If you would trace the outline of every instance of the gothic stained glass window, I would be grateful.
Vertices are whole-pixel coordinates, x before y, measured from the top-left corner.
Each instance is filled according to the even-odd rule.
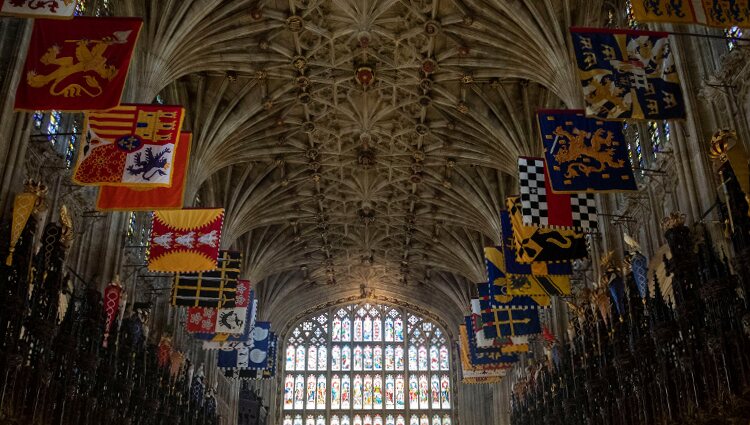
[[[452,424],[450,343],[443,332],[436,324],[401,309],[383,305],[361,304],[330,308],[302,321],[286,337],[283,395],[279,400],[284,414],[277,424],[284,425],[448,425]]]

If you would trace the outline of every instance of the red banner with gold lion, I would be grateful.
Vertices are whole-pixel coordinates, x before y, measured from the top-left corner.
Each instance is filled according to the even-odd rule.
[[[15,109],[20,110],[50,110],[71,111],[106,110],[119,105],[133,51],[142,25],[141,18],[100,18],[79,17],[69,20],[35,19],[23,75],[16,92]]]

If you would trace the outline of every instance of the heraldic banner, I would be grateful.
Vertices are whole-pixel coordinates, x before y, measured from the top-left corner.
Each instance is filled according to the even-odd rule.
[[[96,207],[100,211],[145,211],[179,209],[183,208],[184,191],[187,179],[187,172],[192,139],[192,133],[181,133],[179,141],[175,149],[172,172],[172,187],[157,187],[149,189],[142,189],[120,186],[100,186]]]
[[[648,120],[686,118],[685,104],[667,33],[626,30],[617,30],[586,28],[571,28],[572,39],[575,50],[580,80],[582,84],[587,116],[613,120],[644,119]]]
[[[628,146],[624,137],[622,123],[586,118],[582,111],[570,110],[540,110],[538,114],[539,126],[544,147],[546,167],[552,192],[558,193],[636,191],[637,186],[629,158]]]
[[[224,214],[224,209],[189,209],[187,210],[171,210],[154,212],[150,244],[149,262],[148,267],[150,271],[161,272],[180,272],[193,273],[197,272],[215,270],[217,266]]]
[[[78,111],[111,109],[119,105],[133,51],[142,25],[141,18],[122,18],[78,17],[68,21],[40,19],[35,20],[23,74],[16,93],[15,109],[28,111],[41,110]]]
[[[249,321],[250,298],[251,286],[249,281],[245,280],[238,280],[235,295],[235,303],[234,307],[223,308],[203,307],[188,307],[186,329],[190,333],[207,333],[214,334],[218,333],[233,334],[241,334],[245,331]]]
[[[235,306],[236,290],[238,283],[242,258],[239,252],[222,251],[218,263],[218,268],[213,271],[194,273],[176,273],[171,294],[171,305],[180,306],[231,308]]]
[[[750,23],[750,0],[735,0],[731,1],[723,0],[632,0],[632,8],[635,19],[644,22],[697,23],[714,27],[727,28],[734,26],[747,27]]]
[[[525,264],[532,264],[538,262],[555,263],[584,258],[588,256],[586,241],[583,234],[571,229],[562,229],[546,228],[524,224],[521,209],[520,197],[508,197],[506,201],[511,222],[513,235],[513,240],[517,262]]]
[[[76,9],[76,0],[48,0],[44,1],[36,0],[0,0],[0,15],[7,15],[23,17],[36,18],[65,19],[72,19]]]
[[[123,105],[107,111],[87,113],[84,126],[87,135],[82,140],[73,174],[73,182],[82,185],[101,185],[124,186],[138,188],[171,187],[176,157],[175,153],[180,137],[180,129],[184,115],[184,108],[177,106],[149,105]]]
[[[598,217],[594,195],[589,193],[562,194],[553,192],[547,175],[545,162],[543,158],[520,157],[518,161],[520,194],[520,199],[522,206],[523,224],[529,225],[558,228],[578,229],[586,231],[595,231],[598,227]]]

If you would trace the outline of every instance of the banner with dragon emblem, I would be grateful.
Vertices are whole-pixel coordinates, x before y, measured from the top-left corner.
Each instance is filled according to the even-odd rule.
[[[248,324],[251,286],[249,281],[245,280],[238,280],[235,295],[235,303],[234,307],[222,307],[218,308],[208,307],[188,307],[186,329],[190,333],[213,333],[240,334],[244,333]]]
[[[571,229],[548,228],[524,224],[520,197],[507,197],[506,204],[511,222],[513,236],[512,240],[516,255],[516,261],[523,264],[532,264],[538,262],[555,263],[564,262],[587,257],[588,253],[584,234]]]
[[[187,178],[187,172],[192,140],[192,133],[182,132],[175,150],[172,172],[172,187],[157,187],[149,189],[143,189],[120,186],[100,186],[96,205],[96,209],[100,211],[145,211],[179,209],[183,208],[184,202],[184,194]]]
[[[68,21],[41,19],[35,20],[22,78],[18,85],[15,102],[15,109],[28,111],[45,110],[72,111],[105,110],[116,107],[120,102],[132,55],[142,24],[141,18],[77,17]]]
[[[539,126],[545,152],[544,157],[552,191],[556,193],[636,191],[637,186],[629,156],[628,146],[625,140],[622,123],[610,121],[604,121],[585,117],[582,110],[540,110],[538,114]]]
[[[84,123],[85,135],[80,146],[72,178],[75,183],[82,185],[97,185],[124,186],[142,189],[147,188],[172,186],[176,158],[175,153],[179,144],[181,127],[184,115],[184,108],[177,106],[149,105],[122,105],[106,111],[86,113]]]
[[[638,21],[649,22],[693,23],[722,28],[728,28],[733,26],[746,27],[750,24],[750,0],[632,0],[633,17]]]
[[[586,28],[571,28],[572,39],[575,50],[579,76],[583,89],[587,116],[613,120],[643,119],[647,120],[680,119],[686,116],[685,104],[675,63],[667,33],[626,30],[617,30]]]
[[[153,216],[148,267],[150,271],[161,272],[178,272],[191,273],[215,270],[217,267],[224,214],[224,209],[194,209],[155,211]]]
[[[0,15],[5,15],[32,18],[63,19],[72,19],[76,10],[76,0],[0,0]]]

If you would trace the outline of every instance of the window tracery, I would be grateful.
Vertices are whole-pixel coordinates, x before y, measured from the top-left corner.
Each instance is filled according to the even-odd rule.
[[[291,331],[286,342],[282,425],[451,425],[452,416],[449,342],[441,329],[434,323],[400,309],[382,305],[356,304],[330,309],[302,322]]]

